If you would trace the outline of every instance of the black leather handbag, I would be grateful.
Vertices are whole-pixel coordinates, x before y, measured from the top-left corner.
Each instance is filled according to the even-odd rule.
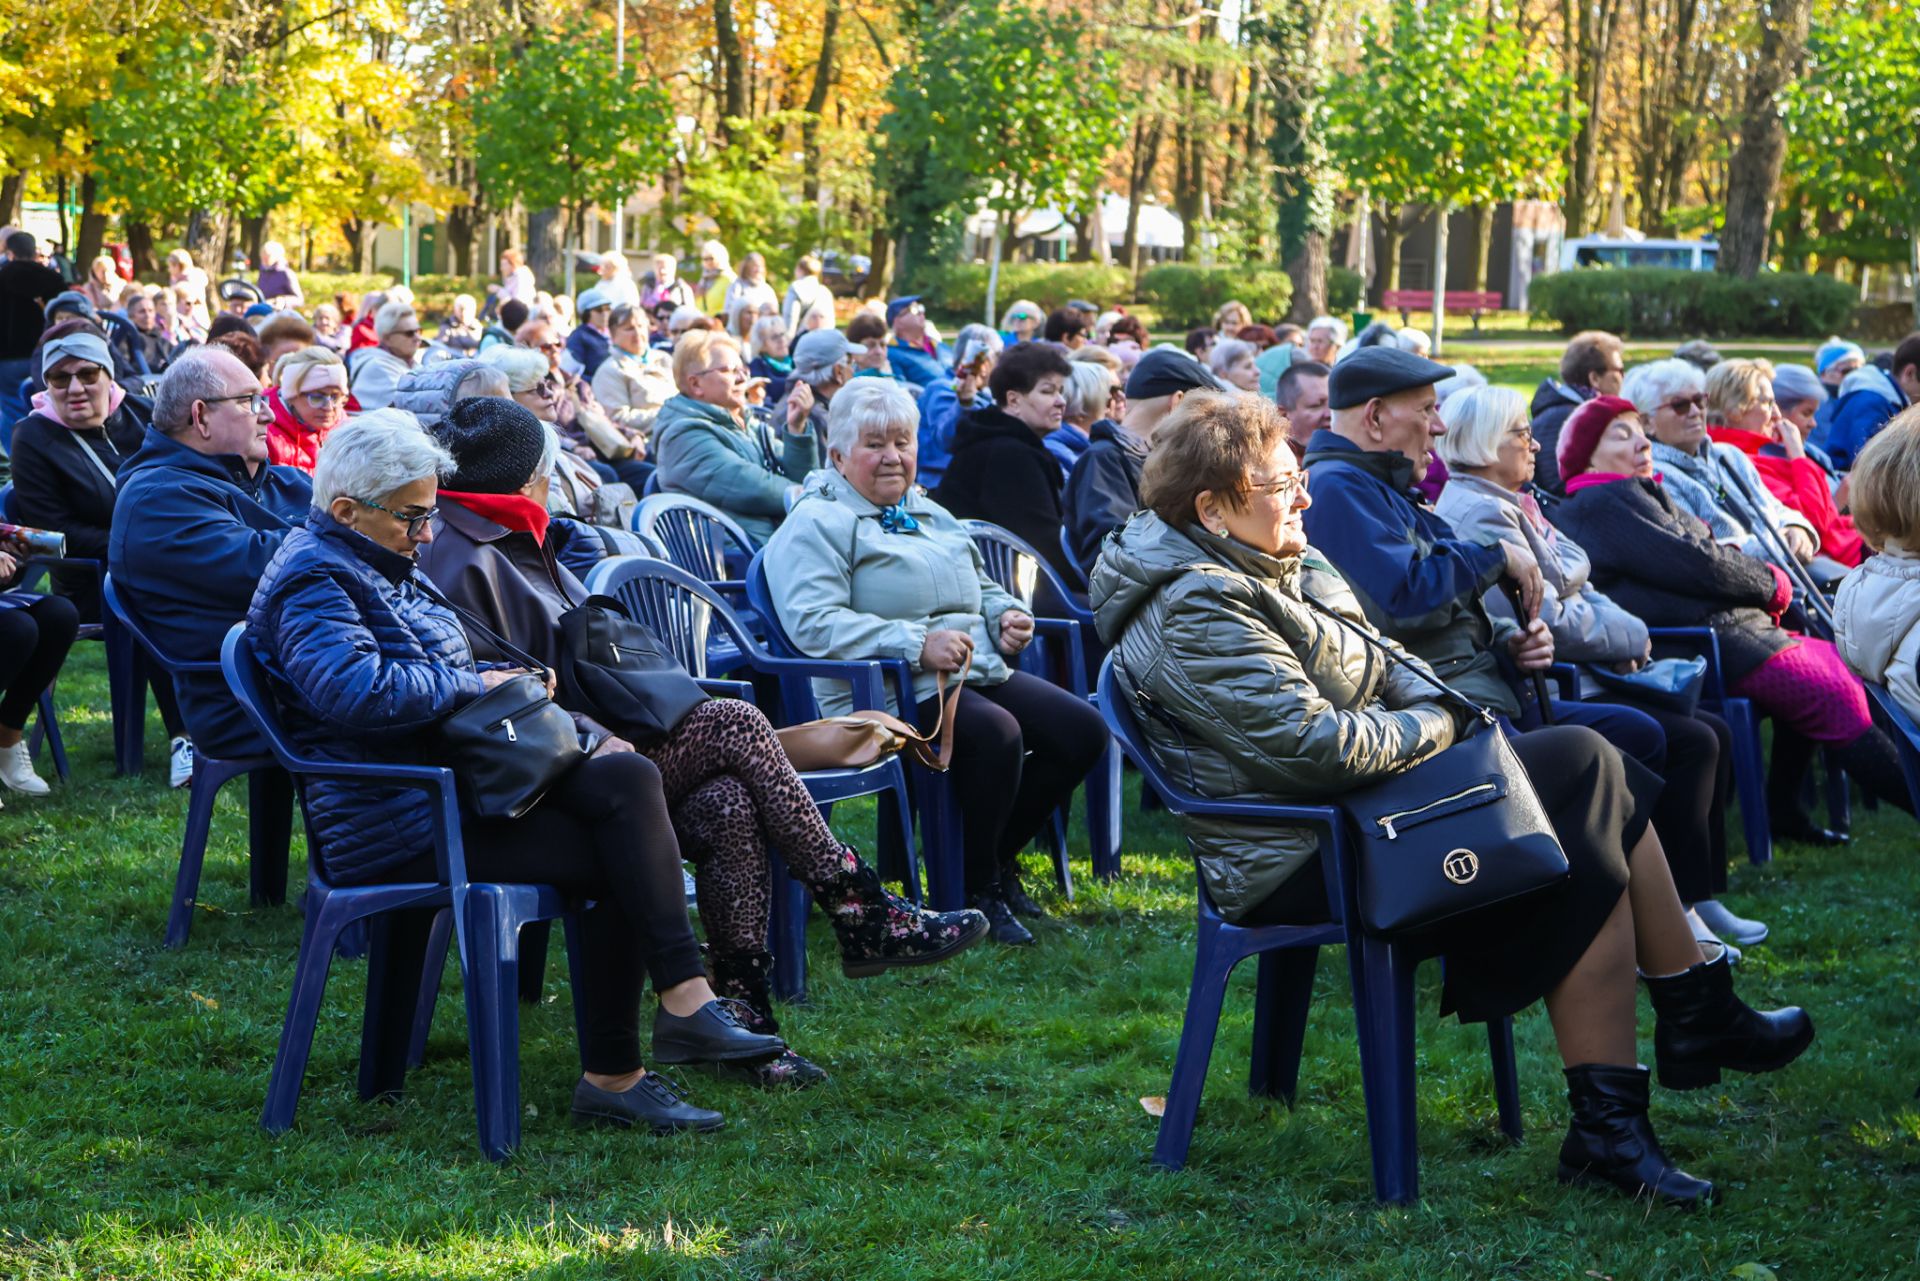
[[[643,747],[669,735],[682,719],[710,697],[651,629],[629,617],[615,598],[597,594],[561,615],[558,681],[565,702]]]
[[[1569,863],[1522,765],[1491,713],[1309,597],[1311,607],[1349,629],[1389,661],[1416,674],[1447,701],[1471,713],[1478,731],[1411,769],[1337,798],[1355,836],[1359,913],[1367,930],[1384,935],[1419,935],[1481,909],[1490,908],[1557,885],[1569,876]]]
[[[545,681],[540,676],[522,674],[509,677],[447,716],[438,727],[446,764],[453,770],[464,807],[481,818],[518,818],[532,809],[551,787],[591,754],[572,716],[549,697]],[[534,672],[543,672],[545,665],[504,639],[417,577],[413,580],[430,597],[455,613],[466,625],[482,632],[503,655]]]

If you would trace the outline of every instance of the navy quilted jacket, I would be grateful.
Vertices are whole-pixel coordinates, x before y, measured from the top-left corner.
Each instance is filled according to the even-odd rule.
[[[467,639],[454,615],[421,592],[412,559],[389,551],[316,510],[284,542],[263,573],[249,612],[249,638],[265,668],[289,737],[299,751],[324,761],[430,764],[436,723],[484,691]],[[342,883],[369,882],[431,849],[430,805],[421,792],[369,783],[316,779],[305,790],[309,839],[317,842],[328,879]]]

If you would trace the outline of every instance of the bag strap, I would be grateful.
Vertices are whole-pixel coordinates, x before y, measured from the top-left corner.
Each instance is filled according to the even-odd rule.
[[[1302,588],[1301,595],[1303,601],[1311,608],[1347,630],[1385,658],[1390,664],[1399,666],[1410,672],[1439,693],[1441,697],[1458,705],[1487,725],[1493,725],[1496,719],[1493,713],[1442,681],[1422,667],[1396,654],[1392,648],[1354,625],[1340,614],[1308,593]]]
[[[935,672],[937,709],[935,724],[931,730],[922,732],[910,726],[909,740],[916,758],[929,767],[944,771],[951,763],[953,742],[957,720],[957,704],[971,669],[972,655],[969,651],[958,674],[949,691],[947,673]]]
[[[66,434],[80,451],[106,479],[110,487],[117,491],[118,484],[116,474],[108,468],[99,455],[70,429]],[[102,433],[103,440],[106,440],[106,431],[103,426]]]
[[[502,653],[532,672],[546,672],[548,665],[509,642],[472,613],[450,600],[421,573],[416,571],[410,579],[427,597],[450,610],[468,626],[482,634]]]

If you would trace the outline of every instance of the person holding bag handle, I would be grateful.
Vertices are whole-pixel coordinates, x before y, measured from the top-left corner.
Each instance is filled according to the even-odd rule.
[[[432,542],[439,476],[453,467],[448,453],[401,412],[378,410],[337,428],[322,447],[314,475],[314,508],[268,563],[249,611],[247,637],[260,658],[290,738],[303,753],[326,761],[445,764],[447,750],[438,730],[450,717],[500,683],[528,674],[518,665],[478,664],[458,620],[416,576],[416,552]],[[752,1031],[708,983],[684,905],[679,855],[657,768],[610,736],[600,736],[591,755],[565,774],[520,818],[481,818],[463,806],[461,834],[473,880],[546,883],[595,906],[581,914],[580,964],[572,976],[582,1011],[584,1074],[574,1089],[572,1112],[577,1122],[709,1131],[724,1124],[719,1113],[693,1106],[640,1060],[639,1021],[643,983],[650,975],[661,1000],[652,1032],[655,1059],[763,1062],[785,1051],[779,1037]],[[328,877],[341,884],[437,880],[428,800],[415,791],[370,783],[318,779],[305,787],[306,815]],[[395,932],[395,973],[419,972],[429,921],[415,920]],[[412,1001],[386,1002],[404,1040]],[[551,688],[550,672],[533,676]]]
[[[843,971],[852,978],[946,960],[981,939],[988,925],[978,912],[924,912],[883,888],[876,871],[832,834],[758,707],[740,699],[708,698],[677,663],[648,672],[631,692],[646,694],[647,724],[615,720],[608,709],[586,706],[564,680],[559,697],[591,731],[611,736],[605,751],[633,753],[652,765],[652,786],[663,798],[680,857],[690,858],[717,992],[738,1003],[745,1026],[770,1037],[778,1032],[770,992],[773,959],[766,946],[772,902],[769,847],[778,849],[791,875],[806,885],[833,925],[840,942]],[[556,555],[565,528],[547,523],[545,494],[557,441],[532,413],[509,400],[482,397],[460,403],[432,432],[454,460],[418,563],[439,590],[477,624],[466,629],[481,660],[506,657],[505,645],[524,650],[546,668],[563,669],[573,616],[612,604],[590,595]],[[750,1078],[763,1085],[804,1086],[826,1079],[822,1069],[790,1050],[742,1066]]]
[[[1324,804],[1431,760],[1460,739],[1470,718],[1442,694],[1432,669],[1375,633],[1346,582],[1308,543],[1302,518],[1312,501],[1277,409],[1250,397],[1193,394],[1161,425],[1143,475],[1143,511],[1105,544],[1090,579],[1096,622],[1143,713],[1140,728],[1165,766],[1205,795]],[[1560,885],[1474,914],[1446,935],[1443,1009],[1471,1022],[1509,1015],[1544,997],[1566,1071],[1573,1120],[1560,1150],[1559,1178],[1691,1206],[1714,1198],[1713,1184],[1682,1171],[1663,1151],[1648,1119],[1649,1073],[1636,1063],[1635,970],[1646,973],[1656,1012],[1655,1063],[1663,1085],[1685,1089],[1715,1083],[1723,1070],[1770,1071],[1786,1065],[1812,1042],[1812,1022],[1799,1008],[1756,1013],[1735,996],[1725,961],[1704,956],[1684,917],[1650,820],[1651,793],[1618,752],[1587,727],[1560,724],[1510,740],[1571,867]],[[1327,920],[1327,889],[1312,831],[1194,818],[1185,827],[1207,888],[1226,919],[1244,925]]]

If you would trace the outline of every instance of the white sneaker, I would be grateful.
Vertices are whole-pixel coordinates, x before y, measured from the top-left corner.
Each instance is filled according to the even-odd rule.
[[[1718,901],[1710,899],[1695,904],[1693,909],[1698,918],[1722,938],[1743,946],[1751,946],[1764,942],[1769,936],[1769,927],[1761,922],[1737,916]]]
[[[177,789],[189,786],[192,780],[194,767],[193,747],[190,739],[182,736],[173,738],[170,743],[170,761],[169,786]]]
[[[0,749],[0,784],[11,790],[32,796],[45,796],[52,789],[35,771],[26,740],[22,739],[10,747]]]

